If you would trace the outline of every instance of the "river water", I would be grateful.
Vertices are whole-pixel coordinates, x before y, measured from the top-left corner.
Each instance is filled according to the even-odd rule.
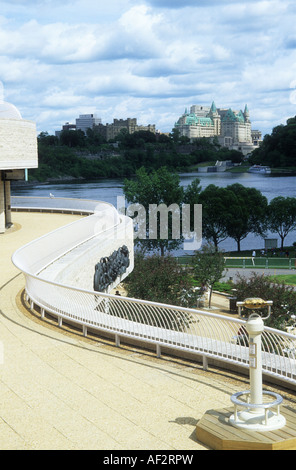
[[[35,197],[43,197],[48,198],[51,193],[57,198],[73,198],[108,202],[117,207],[117,196],[123,196],[123,179],[100,179],[102,180],[79,182],[73,181],[48,184],[31,184],[19,186],[13,186],[12,191],[12,196]],[[262,175],[246,173],[235,173],[226,172],[222,173],[190,173],[180,174],[180,182],[182,186],[187,187],[195,178],[199,177],[201,186],[203,189],[210,184],[214,184],[220,187],[225,187],[230,184],[239,183],[247,187],[253,187],[261,191],[263,195],[267,197],[268,201],[280,195],[286,197],[296,197],[296,176],[278,176]],[[264,248],[264,239],[251,234],[241,242],[241,250],[252,248],[259,249]],[[228,239],[218,245],[224,251],[236,250],[236,244],[232,239]],[[296,239],[296,230],[287,236],[285,240],[285,245],[291,245]],[[280,241],[278,235],[267,233],[268,238],[278,238],[278,246],[280,246]],[[182,249],[175,253],[178,255],[186,254]]]

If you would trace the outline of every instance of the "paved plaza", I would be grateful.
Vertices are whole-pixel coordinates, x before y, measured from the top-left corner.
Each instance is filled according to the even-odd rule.
[[[31,240],[80,217],[71,215],[13,212],[14,226],[0,237],[0,257],[1,261],[0,284],[0,450],[41,450],[45,449],[78,450],[92,449],[99,450],[207,450],[205,446],[197,441],[195,435],[196,424],[207,410],[224,408],[230,406],[230,397],[234,392],[244,390],[248,387],[248,378],[237,376],[227,371],[211,368],[209,372],[204,371],[200,363],[188,362],[164,356],[158,360],[154,354],[129,347],[116,348],[112,342],[82,337],[82,333],[61,329],[54,323],[43,321],[25,308],[22,295],[25,284],[24,276],[12,264],[11,255],[18,248]],[[219,298],[213,298],[214,312],[219,312]],[[221,310],[227,308],[227,300],[222,298]],[[286,395],[290,403],[295,406],[293,395]]]

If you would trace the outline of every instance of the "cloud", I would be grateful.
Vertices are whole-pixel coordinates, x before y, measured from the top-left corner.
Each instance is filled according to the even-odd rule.
[[[41,24],[34,19],[24,23],[21,27],[14,28],[9,25],[0,28],[0,55],[6,55],[8,50],[11,57],[34,57],[52,64],[86,62],[97,60],[114,60],[124,58],[132,58],[141,59],[152,56],[157,56],[162,42],[158,40],[156,31],[161,16],[149,13],[147,7],[141,5],[132,8],[121,16],[116,23],[110,25],[80,23],[72,24],[65,22],[58,22],[46,24]]]
[[[221,6],[221,0],[182,0],[184,1],[176,0],[147,0],[149,4],[153,6],[153,7],[173,9],[182,9],[190,7],[195,8],[209,8],[217,6]],[[237,0],[223,0],[224,5],[228,5],[230,4],[237,3]],[[254,3],[254,0],[246,0],[242,3]]]
[[[210,104],[214,99],[218,107],[242,108],[248,102],[254,126],[264,125],[263,132],[270,132],[274,123],[296,113],[290,98],[292,91],[290,85],[296,78],[296,37],[294,33],[296,6],[291,0],[253,0],[238,2],[234,0],[187,0],[181,1],[149,0],[110,0],[104,3],[93,0],[56,2],[57,0],[1,1],[0,32],[0,79],[4,86],[4,96],[19,108],[23,116],[36,120],[38,129],[53,132],[66,121],[74,121],[78,114],[88,111],[97,113],[106,122],[112,122],[113,118],[137,117],[145,125],[145,119],[165,131],[170,131],[185,107],[195,104]]]

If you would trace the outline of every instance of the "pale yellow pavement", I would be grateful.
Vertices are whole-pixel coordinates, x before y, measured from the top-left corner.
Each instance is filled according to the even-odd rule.
[[[216,370],[206,373],[198,363],[187,363],[166,357],[158,359],[152,354],[130,348],[117,348],[108,342],[83,338],[82,334],[69,333],[35,317],[27,311],[21,302],[21,293],[24,287],[24,276],[11,264],[11,255],[17,248],[51,230],[74,220],[79,216],[32,213],[13,213],[14,227],[0,237],[0,258],[1,262],[0,285],[0,450],[40,450],[45,449],[82,450],[86,449],[111,450],[198,450],[206,448],[195,439],[195,425],[207,410],[229,407],[231,394],[246,388],[247,378],[237,378],[229,373]]]

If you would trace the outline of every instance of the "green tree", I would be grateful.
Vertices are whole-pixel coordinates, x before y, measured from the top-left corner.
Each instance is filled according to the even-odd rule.
[[[193,230],[194,226],[194,204],[198,204],[198,199],[201,189],[199,180],[195,179],[185,190],[180,184],[180,177],[175,173],[169,171],[165,166],[149,172],[143,167],[136,171],[136,178],[129,180],[125,179],[123,189],[127,202],[131,203],[128,215],[134,217],[138,230],[138,242],[144,247],[149,250],[160,250],[162,256],[167,251],[173,250],[179,247],[183,240],[182,229],[182,204],[190,205],[190,229]]]
[[[47,146],[53,146],[58,145],[59,141],[58,137],[57,137],[53,135],[49,135],[48,132],[41,132],[38,136],[38,144],[39,144]]]
[[[80,130],[63,130],[60,135],[60,140],[61,144],[70,147],[85,147],[86,143],[86,138],[84,132]]]
[[[270,201],[268,206],[267,219],[267,225],[270,231],[279,235],[281,239],[281,248],[285,247],[284,246],[284,241],[289,232],[296,229],[296,198],[290,197],[286,197],[278,196]]]
[[[191,205],[190,206],[190,230],[194,232],[194,205],[199,204],[200,204],[200,199],[201,189],[200,180],[196,177],[187,187],[184,191],[183,200],[183,204]]]
[[[191,307],[196,306],[198,293],[193,287],[191,278],[188,273],[179,266],[176,259],[169,254],[162,256],[155,254],[151,256],[145,256],[143,252],[139,252],[135,254],[135,263],[134,270],[129,275],[124,282],[124,286],[130,297],[172,305],[187,307]]]
[[[170,138],[176,143],[178,143],[181,137],[180,131],[177,128],[173,128],[171,134],[170,133]]]
[[[270,318],[264,322],[268,326],[282,330],[294,323],[294,321],[291,317],[291,313],[296,313],[296,293],[292,287],[276,280],[270,280],[267,276],[255,273],[251,273],[251,276],[246,277],[238,275],[237,280],[234,286],[236,290],[237,301],[243,301],[247,298],[253,297],[257,297],[267,301],[273,301],[272,312]]]
[[[106,143],[106,139],[103,136],[99,131],[98,127],[93,127],[95,128],[88,128],[86,132],[87,140],[87,146],[89,147],[93,146],[95,147],[99,147],[103,144]]]
[[[262,164],[269,165],[272,167],[296,167],[296,116],[287,120],[286,125],[280,125],[275,127],[270,135],[266,134],[260,147],[253,152],[249,160],[251,164]]]
[[[237,248],[240,252],[241,241],[250,233],[263,236],[267,226],[267,212],[268,202],[266,197],[258,190],[254,188],[249,188],[237,183],[232,185],[227,186],[226,190],[231,192],[231,205],[229,208],[229,214],[227,220],[227,233],[229,237],[234,239],[237,243]]]
[[[228,236],[227,228],[230,223],[231,217],[235,217],[234,208],[235,202],[235,197],[232,191],[210,184],[201,193],[199,199],[200,204],[202,204],[202,223],[203,237],[210,242],[212,242],[217,250],[218,248],[218,244],[227,238]]]
[[[184,190],[180,185],[179,175],[169,172],[165,167],[149,172],[143,167],[136,171],[136,178],[129,180],[125,179],[123,189],[126,198],[129,203],[134,204],[137,209],[136,216],[137,224],[140,228],[138,235],[138,241],[142,244],[149,250],[159,249],[162,255],[168,250],[172,250],[178,247],[182,240],[180,234],[180,228],[176,238],[173,228],[173,218],[180,220],[180,209],[184,194]],[[156,212],[158,207],[165,207],[168,209],[172,208],[172,210],[167,212],[167,220],[161,222],[159,212]],[[163,232],[159,233],[162,226]],[[133,216],[130,212],[128,215]]]
[[[224,255],[221,251],[217,251],[216,247],[210,244],[206,244],[201,250],[195,252],[193,259],[193,266],[194,278],[199,284],[203,288],[209,288],[209,307],[211,306],[212,290],[215,282],[219,282],[222,276],[225,269],[225,260]]]

